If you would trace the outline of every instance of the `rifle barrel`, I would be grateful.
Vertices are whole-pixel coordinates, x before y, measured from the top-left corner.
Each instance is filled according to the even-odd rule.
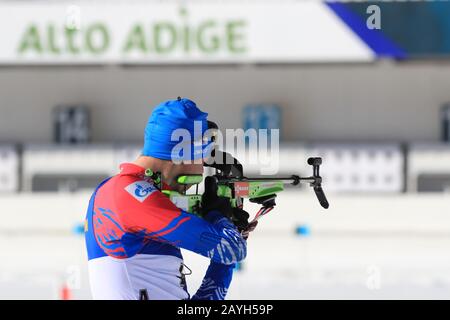
[[[243,182],[264,181],[282,181],[285,183],[293,183],[291,184],[297,185],[300,181],[315,182],[317,178],[313,177],[301,177],[296,175],[292,175],[292,176],[285,177],[287,176],[281,177],[253,177],[231,178],[219,179],[219,183],[222,182],[232,183],[235,182]]]

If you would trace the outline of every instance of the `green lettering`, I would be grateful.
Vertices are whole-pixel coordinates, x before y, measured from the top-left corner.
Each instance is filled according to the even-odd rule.
[[[210,20],[201,24],[198,29],[197,38],[198,46],[200,50],[207,53],[211,53],[218,50],[220,45],[220,43],[219,39],[217,35],[214,35],[208,38],[208,42],[206,45],[205,41],[205,37],[204,35],[207,30],[216,27],[216,23],[214,21]]]
[[[86,45],[88,50],[95,54],[99,54],[106,50],[109,44],[109,34],[107,29],[102,23],[98,23],[89,27],[86,31]],[[98,37],[97,41],[95,41],[94,37]]]
[[[74,41],[74,37],[78,32],[76,29],[72,28],[65,28],[66,42],[67,48],[70,53],[75,54],[79,53],[80,51],[80,49],[76,46]]]
[[[127,38],[126,43],[124,48],[124,52],[128,52],[135,49],[139,50],[144,53],[148,50],[145,38],[145,35],[142,27],[140,24],[136,24],[132,29]]]
[[[186,8],[181,8],[179,13],[180,13],[181,18],[184,22],[184,26],[182,28],[182,39],[181,39],[184,51],[184,52],[189,53],[191,48],[191,33],[187,18],[188,14]]]
[[[19,53],[24,53],[25,51],[32,50],[36,51],[38,53],[42,53],[42,46],[39,35],[38,30],[36,25],[33,24],[29,26],[25,32],[24,36],[23,36],[18,49]]]
[[[175,27],[169,23],[159,23],[154,25],[154,46],[156,53],[165,53],[169,52],[174,49],[176,42],[177,35]],[[167,43],[163,43],[163,37],[165,34],[168,41]]]
[[[48,25],[48,47],[51,53],[58,54],[60,53],[60,51],[57,47],[55,42],[55,30],[53,25]]]
[[[190,51],[190,49],[191,35],[189,26],[187,26],[183,27],[183,47],[183,48],[186,53],[189,53]]]
[[[241,53],[246,51],[246,49],[243,42],[244,38],[244,36],[242,31],[241,29],[239,33],[239,29],[240,29],[246,25],[245,21],[239,20],[241,21],[235,21],[227,23],[226,30],[227,28],[227,46],[229,51],[235,53]]]

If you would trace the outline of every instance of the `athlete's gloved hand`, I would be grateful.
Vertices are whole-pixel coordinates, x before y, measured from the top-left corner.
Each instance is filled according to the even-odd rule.
[[[226,217],[231,220],[233,215],[233,209],[229,199],[225,197],[219,197],[217,194],[217,181],[215,177],[208,176],[205,180],[205,190],[202,196],[201,207],[202,208],[201,213],[204,218],[207,218],[208,214],[213,211],[218,211],[221,215]]]
[[[249,225],[248,221],[249,217],[249,213],[244,210],[240,208],[233,208],[232,215],[232,221],[239,231],[240,232],[244,231],[248,226]]]
[[[203,200],[204,197],[202,196],[202,216],[205,218],[209,213],[214,211],[219,213],[223,216],[231,220],[232,220],[233,213],[233,209],[230,202],[228,198],[224,197],[208,198],[205,200]]]

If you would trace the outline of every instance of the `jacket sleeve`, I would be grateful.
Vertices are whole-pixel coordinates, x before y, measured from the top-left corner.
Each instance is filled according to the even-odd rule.
[[[205,219],[196,216],[179,209],[168,198],[155,188],[146,193],[144,197],[139,198],[126,188],[116,188],[115,200],[121,216],[122,223],[126,232],[137,233],[151,239],[163,242],[168,242],[178,247],[195,252],[209,258],[214,262],[220,264],[231,265],[244,259],[246,255],[246,242],[233,224],[218,212],[210,212]]]
[[[200,287],[192,298],[191,300],[224,300],[226,296],[227,292],[232,280],[233,272],[236,264],[226,265],[222,264],[218,264],[213,261],[212,260],[207,270]]]

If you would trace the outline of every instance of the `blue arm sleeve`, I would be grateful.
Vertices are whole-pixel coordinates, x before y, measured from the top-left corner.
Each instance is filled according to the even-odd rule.
[[[247,249],[246,242],[233,224],[219,213],[214,211],[209,213],[204,219],[198,217],[192,214],[182,211],[180,216],[173,220],[167,227],[167,231],[160,231],[158,236],[164,240],[168,241],[179,247],[195,252],[209,258],[215,263],[227,265],[231,265],[242,260],[246,257]]]
[[[228,265],[218,264],[213,261],[211,261],[204,278],[202,283],[200,287],[196,293],[191,300],[224,300],[232,280],[233,271],[235,264]]]

